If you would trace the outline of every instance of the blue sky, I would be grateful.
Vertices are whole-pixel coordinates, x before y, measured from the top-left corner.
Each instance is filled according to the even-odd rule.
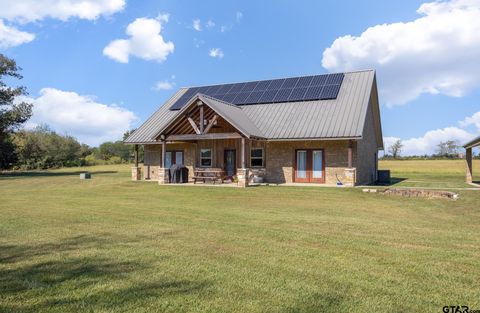
[[[377,70],[384,136],[387,145],[399,137],[405,142],[404,154],[432,153],[439,141],[453,139],[462,142],[480,134],[480,67],[477,60],[480,50],[480,1],[458,0],[438,2],[417,1],[160,1],[98,0],[0,0],[0,52],[15,59],[23,69],[24,80],[35,106],[35,114],[28,126],[45,122],[59,132],[74,135],[84,142],[95,145],[104,140],[120,139],[126,128],[136,127],[173,94],[178,87],[372,68]]]

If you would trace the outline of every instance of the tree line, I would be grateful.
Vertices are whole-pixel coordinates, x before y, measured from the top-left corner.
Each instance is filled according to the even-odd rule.
[[[7,86],[5,80],[22,79],[21,70],[14,60],[0,54],[0,170],[9,169],[44,169],[58,167],[79,166],[105,164],[115,164],[131,162],[133,154],[133,146],[124,145],[122,140],[102,143],[99,147],[90,147],[86,144],[82,144],[72,136],[58,134],[46,125],[42,125],[30,130],[22,129],[23,124],[32,116],[32,103],[18,100],[27,95],[26,87],[21,86],[13,87]],[[132,131],[128,131],[124,135],[124,140]],[[140,150],[140,161],[144,154]]]
[[[420,158],[425,159],[458,159],[463,158],[462,148],[457,141],[450,140],[439,143],[436,147],[436,153],[429,155],[417,155],[401,156],[404,146],[403,142],[401,140],[397,140],[388,147],[383,159],[416,159]],[[480,154],[476,154],[475,158],[480,158]]]

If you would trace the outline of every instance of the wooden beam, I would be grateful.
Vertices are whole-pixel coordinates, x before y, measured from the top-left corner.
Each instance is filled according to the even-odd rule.
[[[209,131],[213,126],[217,120],[218,116],[216,115],[214,115],[205,129],[203,133],[204,134],[208,133]]]
[[[352,168],[353,166],[353,141],[350,140],[348,144],[348,168]]]
[[[196,134],[201,134],[201,131],[200,131],[195,123],[191,117],[189,117],[187,118],[194,130]]]
[[[466,182],[468,183],[472,183],[473,181],[473,176],[472,161],[473,157],[472,152],[472,148],[467,148],[466,151]]]
[[[200,133],[203,134],[204,132],[204,107],[203,103],[200,107]]]
[[[174,134],[167,136],[167,140],[172,141],[196,140],[200,140],[221,139],[238,139],[243,137],[240,134],[236,133],[211,133],[207,134],[180,134],[176,135]]]

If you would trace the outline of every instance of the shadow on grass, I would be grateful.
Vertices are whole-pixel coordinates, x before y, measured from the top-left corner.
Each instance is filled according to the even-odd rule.
[[[91,249],[104,249],[126,245],[131,248],[136,242],[142,242],[146,238],[130,239],[107,234],[95,236],[78,236],[59,242],[34,245],[0,245],[0,312],[17,312],[60,311],[67,312],[84,311],[123,310],[129,306],[142,305],[149,299],[184,297],[194,296],[203,293],[212,285],[206,281],[191,281],[165,278],[160,281],[150,279],[144,271],[158,266],[158,262],[166,259],[160,256],[149,262],[145,261],[122,259],[115,255],[104,257],[91,256],[91,253],[83,253]]]
[[[73,176],[77,176],[82,173],[88,172],[93,175],[98,174],[114,174],[119,172],[117,171],[76,171],[68,172],[46,171],[24,171],[20,172],[8,172],[0,173],[0,179],[9,179],[20,178],[43,177],[50,177]]]
[[[407,178],[397,177],[391,177],[390,182],[388,183],[377,182],[372,185],[377,186],[392,186],[400,183],[406,180],[407,180]]]

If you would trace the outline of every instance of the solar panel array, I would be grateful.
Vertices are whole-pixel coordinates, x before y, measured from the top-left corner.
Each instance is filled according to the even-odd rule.
[[[281,79],[217,85],[189,88],[173,105],[170,110],[179,110],[194,96],[198,93],[201,93],[232,104],[239,105],[306,101],[336,99],[344,78],[344,73],[339,73],[335,74],[329,74]]]

